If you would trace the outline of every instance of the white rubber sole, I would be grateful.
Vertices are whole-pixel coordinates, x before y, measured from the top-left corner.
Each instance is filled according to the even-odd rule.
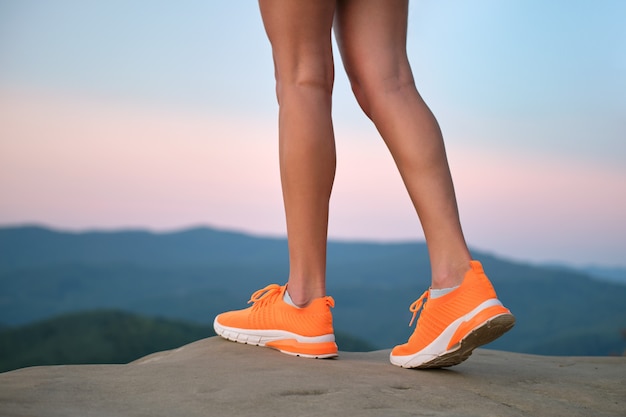
[[[490,299],[481,304],[473,310],[452,323],[430,344],[420,351],[410,355],[390,355],[390,362],[395,365],[406,368],[417,368],[421,369],[446,367],[456,365],[467,359],[475,348],[493,341],[512,328],[515,322],[514,316],[509,313],[503,313],[492,316],[472,329],[457,343],[448,349],[451,340],[459,328],[485,310],[491,307],[502,307],[502,303],[496,299]]]
[[[337,353],[334,334],[328,334],[320,336],[309,337],[282,330],[256,330],[235,328],[221,325],[218,321],[216,316],[213,325],[215,332],[221,337],[234,342],[272,348],[284,353],[294,356],[319,359],[337,357]],[[315,348],[319,346],[327,348],[329,344],[333,344],[336,351],[329,353],[321,353],[315,352]]]

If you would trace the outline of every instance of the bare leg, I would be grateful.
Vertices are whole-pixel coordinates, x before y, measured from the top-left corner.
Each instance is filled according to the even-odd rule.
[[[259,0],[260,7],[266,31],[272,46],[276,77],[276,88],[279,105],[279,153],[282,185],[288,235],[290,270],[288,284],[289,295],[296,304],[302,306],[326,294],[325,283],[327,237],[329,202],[335,171],[335,148],[333,128],[331,118],[331,99],[334,75],[331,41],[332,22],[335,9],[335,1],[325,0],[306,1],[298,0]]]
[[[408,0],[339,0],[336,13],[335,32],[345,66],[358,102],[366,114],[372,119],[392,154],[420,219],[428,246],[432,270],[432,288],[445,288],[458,285],[469,268],[470,255],[461,229],[454,190],[441,133],[438,124],[416,89],[406,53],[406,37]]]

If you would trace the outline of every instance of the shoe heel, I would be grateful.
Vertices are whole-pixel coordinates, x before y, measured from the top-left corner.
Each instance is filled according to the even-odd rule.
[[[296,356],[311,358],[330,358],[338,356],[338,348],[335,342],[305,343],[299,342],[295,339],[284,339],[282,340],[277,340],[265,343],[265,346],[276,349],[284,353]]]
[[[450,340],[446,350],[449,350],[460,343],[463,339],[474,333],[480,328],[491,323],[490,332],[483,332],[475,343],[478,343],[475,347],[489,343],[497,338],[513,327],[515,321],[514,317],[506,307],[501,305],[490,307],[482,311],[460,326]]]

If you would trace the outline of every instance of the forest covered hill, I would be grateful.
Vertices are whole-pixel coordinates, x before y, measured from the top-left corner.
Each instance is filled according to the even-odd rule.
[[[113,364],[127,363],[152,353],[178,348],[194,341],[215,335],[212,326],[190,323],[178,320],[145,317],[125,312],[110,310],[91,311],[71,313],[15,328],[0,330],[0,372],[31,366],[69,364]],[[369,351],[374,348],[364,341],[339,332],[336,335],[336,341],[343,351]]]

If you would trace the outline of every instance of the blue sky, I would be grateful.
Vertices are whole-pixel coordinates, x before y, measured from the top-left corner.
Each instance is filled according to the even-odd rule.
[[[0,127],[0,191],[7,197],[0,205],[0,224],[34,222],[75,229],[90,228],[145,227],[159,230],[203,223],[267,234],[284,234],[275,156],[275,106],[271,54],[255,2],[163,1],[59,1],[7,0],[0,2],[0,95],[5,127]],[[439,119],[446,140],[469,244],[516,259],[626,265],[626,36],[626,1],[412,1],[411,2],[408,50],[419,89]],[[337,71],[334,110],[339,162],[330,231],[332,237],[385,240],[421,238],[419,227],[390,160],[368,120],[359,112],[342,71]],[[206,155],[206,164],[182,159],[167,163],[173,175],[156,173],[168,154]],[[97,159],[106,151],[112,163],[124,167],[106,183],[112,166]],[[44,157],[43,149],[56,149],[60,149],[57,162]],[[85,111],[79,128],[68,129],[69,120]],[[41,131],[35,131],[30,121],[39,120]],[[183,186],[202,177],[196,188]],[[167,194],[172,203],[160,212]],[[190,129],[184,137],[178,133],[185,124]],[[138,194],[131,206],[125,195]],[[161,136],[150,139],[156,125]],[[98,193],[88,186],[98,184]]]

